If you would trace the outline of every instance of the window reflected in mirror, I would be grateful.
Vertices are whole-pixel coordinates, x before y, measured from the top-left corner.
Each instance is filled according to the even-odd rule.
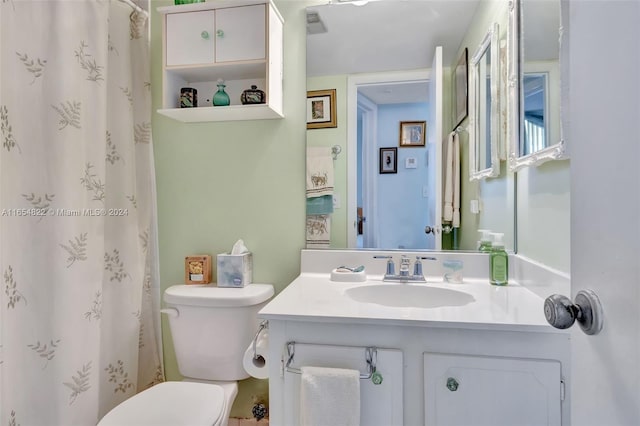
[[[514,171],[527,166],[536,166],[550,160],[564,158],[564,142],[562,138],[562,129],[560,109],[560,98],[561,84],[559,71],[562,42],[560,0],[539,1],[535,0],[519,0],[514,2],[510,14],[510,26],[513,38],[510,44],[509,60],[513,67],[511,73],[517,84],[509,102],[517,107],[513,111],[513,132],[510,137],[509,169]]]
[[[500,172],[500,165],[498,152],[499,146],[499,109],[498,86],[499,82],[498,39],[498,24],[494,23],[489,29],[471,60],[471,93],[472,97],[471,108],[471,122],[469,138],[470,142],[470,180],[475,180],[498,176]]]
[[[520,144],[520,149],[521,155],[528,155],[546,148],[548,131],[547,130],[548,119],[547,114],[548,109],[547,104],[547,73],[526,73],[523,77],[523,133]]]

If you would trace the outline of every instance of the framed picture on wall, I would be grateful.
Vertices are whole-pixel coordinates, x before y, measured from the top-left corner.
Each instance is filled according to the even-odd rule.
[[[326,90],[307,91],[307,129],[329,128],[333,128],[337,127],[336,107],[336,89],[330,89]]]
[[[424,147],[425,143],[426,121],[400,121],[399,142],[399,147]]]
[[[455,81],[455,100],[456,128],[467,117],[468,113],[468,49],[465,48],[459,59],[455,68],[454,83]]]
[[[380,148],[379,163],[379,174],[388,174],[397,173],[397,148],[393,147],[387,148]]]

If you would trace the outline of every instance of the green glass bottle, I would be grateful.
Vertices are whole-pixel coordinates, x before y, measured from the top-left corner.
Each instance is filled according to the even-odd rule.
[[[493,233],[494,240],[492,244],[492,249],[489,255],[490,265],[490,283],[493,285],[503,286],[508,284],[508,255],[505,250],[503,240],[504,233]]]
[[[214,106],[226,106],[230,105],[230,99],[228,95],[225,91],[225,87],[224,80],[220,79],[217,82],[218,91],[213,96],[212,102]]]

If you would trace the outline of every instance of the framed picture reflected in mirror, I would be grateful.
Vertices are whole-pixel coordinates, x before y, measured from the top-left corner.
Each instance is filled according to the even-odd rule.
[[[379,161],[379,174],[390,174],[397,173],[397,148],[393,147],[389,147],[387,148],[380,148]]]
[[[399,142],[399,147],[424,147],[425,145],[426,121],[400,121]]]

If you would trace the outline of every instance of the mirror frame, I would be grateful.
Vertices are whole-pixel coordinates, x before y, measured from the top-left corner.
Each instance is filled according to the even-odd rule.
[[[531,166],[536,167],[548,161],[566,159],[566,146],[563,134],[562,116],[558,117],[560,129],[560,141],[536,152],[522,156],[520,154],[520,139],[523,132],[523,121],[522,113],[524,109],[523,82],[524,72],[523,68],[524,56],[522,27],[523,17],[523,9],[521,5],[524,0],[510,0],[509,5],[509,29],[507,53],[508,61],[508,101],[509,106],[508,133],[509,147],[508,166],[510,171],[514,172],[525,167]],[[561,5],[558,5],[559,9],[561,26],[559,33],[560,42],[559,61],[562,64],[562,44],[563,38]]]
[[[499,104],[499,63],[500,59],[499,50],[499,25],[494,22],[490,27],[471,59],[470,64],[471,87],[470,93],[469,148],[469,180],[472,181],[492,177],[500,176],[499,139],[500,135],[499,122],[500,117]],[[479,171],[475,164],[478,157],[480,127],[478,94],[480,86],[478,71],[478,65],[488,48],[491,56],[490,72],[491,78],[490,88],[491,98],[490,114],[491,118],[490,147],[491,167]]]

